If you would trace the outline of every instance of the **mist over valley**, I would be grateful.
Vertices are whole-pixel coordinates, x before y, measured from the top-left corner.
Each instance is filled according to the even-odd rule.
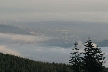
[[[107,46],[108,34],[107,30],[108,24],[96,23],[79,22],[57,21],[51,21],[47,22],[16,22],[9,24],[11,23],[4,24],[0,24],[0,51],[4,53],[15,54],[13,55],[21,56],[27,58],[28,58],[39,61],[57,62],[60,63],[60,62],[68,64],[68,60],[70,55],[71,50],[74,46],[73,44],[76,42],[78,42],[78,48],[82,50],[84,48],[84,44],[88,39],[88,37],[91,37],[91,39],[95,44],[99,44],[97,45],[102,48],[102,51],[106,53],[106,57],[107,55]]]

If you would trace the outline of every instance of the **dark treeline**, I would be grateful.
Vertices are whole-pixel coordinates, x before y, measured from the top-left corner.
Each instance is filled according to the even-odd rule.
[[[0,53],[0,72],[72,72],[70,68],[69,69],[70,66],[65,64],[59,63],[53,63],[55,62],[51,63],[38,61],[34,61],[29,59],[16,56],[13,55]]]
[[[29,59],[16,56],[13,55],[0,53],[0,72],[73,72],[70,67],[72,66],[60,63],[53,63],[55,62],[51,63],[38,61],[34,61]],[[105,68],[104,66],[104,71],[102,72],[108,72],[108,68]]]

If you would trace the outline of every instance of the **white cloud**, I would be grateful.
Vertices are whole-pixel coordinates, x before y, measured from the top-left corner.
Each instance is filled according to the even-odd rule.
[[[10,49],[3,45],[1,46],[0,47],[0,52],[7,54],[12,54],[18,56],[22,56],[20,53],[10,48]]]
[[[12,42],[16,42],[21,43],[19,42],[24,43],[29,42],[30,43],[34,43],[32,42],[36,43],[50,39],[52,38],[44,36],[40,35],[42,36],[37,36],[27,35],[13,34],[8,34],[0,33],[0,40],[4,40],[3,41],[8,43],[9,41],[9,43]]]

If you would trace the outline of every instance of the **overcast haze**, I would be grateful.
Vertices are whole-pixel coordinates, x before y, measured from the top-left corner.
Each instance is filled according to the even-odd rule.
[[[106,0],[0,0],[0,21],[32,21],[30,22],[35,21],[59,21],[57,20],[64,21],[81,21],[98,22],[108,22],[108,7],[107,9],[108,5],[108,1]]]

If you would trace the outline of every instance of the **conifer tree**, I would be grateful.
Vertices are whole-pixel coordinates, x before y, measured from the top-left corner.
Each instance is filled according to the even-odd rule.
[[[82,63],[81,65],[82,61],[82,57],[80,57],[82,53],[80,53],[78,48],[77,47],[78,43],[75,42],[74,46],[75,45],[74,49],[71,49],[75,52],[69,54],[73,55],[69,58],[71,58],[69,61],[69,63],[73,64],[72,65],[72,70],[75,72],[80,72],[81,71]]]
[[[78,48],[77,47],[78,43],[75,42],[74,46],[75,45],[74,49],[71,49],[75,52],[69,54],[73,55],[71,56],[71,60],[69,60],[69,63],[73,64],[72,65],[72,70],[75,72],[81,72],[82,69],[84,72],[102,72],[103,68],[102,70],[103,66],[102,67],[103,63],[105,63],[104,59],[106,58],[102,56],[106,53],[102,53],[101,48],[98,48],[98,46],[96,47],[95,48],[91,40],[90,41],[90,36],[87,42],[85,42],[85,46],[84,51],[83,53],[80,53]],[[82,54],[82,58],[81,56]]]
[[[86,48],[84,48],[84,52],[83,55],[84,53],[83,62],[83,67],[85,71],[86,72],[101,72],[102,70],[102,66],[105,61],[103,60],[106,58],[102,56],[106,53],[102,53],[101,48],[98,48],[98,46],[96,47],[94,47],[92,41],[90,40],[90,36],[87,42],[85,42],[86,44],[85,43]]]

